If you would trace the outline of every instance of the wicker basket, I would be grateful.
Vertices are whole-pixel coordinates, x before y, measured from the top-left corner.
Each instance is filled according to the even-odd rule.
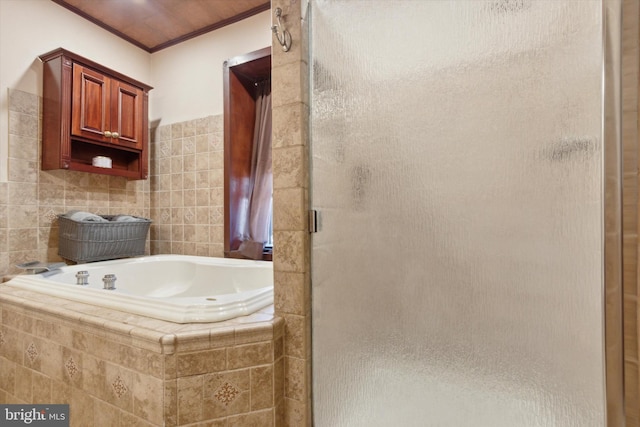
[[[58,215],[59,229],[59,249],[58,254],[63,258],[81,263],[122,258],[143,255],[145,251],[146,238],[152,221],[142,217],[141,221],[121,222],[116,221],[110,222],[83,222],[75,221],[63,215]],[[111,220],[114,216],[101,215],[107,220]]]

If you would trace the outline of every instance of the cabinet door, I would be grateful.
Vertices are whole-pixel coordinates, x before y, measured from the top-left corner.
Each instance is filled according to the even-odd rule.
[[[110,129],[112,133],[112,143],[138,149],[142,149],[143,130],[144,118],[144,93],[141,89],[117,80],[111,80],[111,120]]]
[[[109,107],[110,87],[111,80],[102,74],[74,63],[73,68],[72,113],[72,135],[102,142],[111,142],[110,131],[110,111]]]

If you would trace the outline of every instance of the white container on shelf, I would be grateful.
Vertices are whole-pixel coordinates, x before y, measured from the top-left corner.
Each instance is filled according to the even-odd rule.
[[[103,156],[97,156],[92,159],[92,162],[93,166],[103,168],[112,168],[112,162],[111,158]]]

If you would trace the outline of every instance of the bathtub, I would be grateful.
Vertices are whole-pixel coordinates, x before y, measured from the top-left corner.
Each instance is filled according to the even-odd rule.
[[[273,268],[271,262],[181,255],[155,255],[143,257],[66,266],[54,271],[38,274],[17,276],[3,285],[26,289],[49,295],[158,319],[179,323],[215,322],[250,314],[273,304]],[[116,274],[115,290],[103,290],[103,277],[108,274]],[[83,270],[89,273],[89,286],[77,286],[76,272]]]

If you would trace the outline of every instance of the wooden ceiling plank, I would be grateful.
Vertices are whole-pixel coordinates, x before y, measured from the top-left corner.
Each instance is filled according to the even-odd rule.
[[[171,40],[151,48],[152,53],[177,44],[187,40],[218,29],[262,12],[270,9],[270,2],[269,2],[250,10],[248,10],[240,14],[224,20],[217,22],[188,34],[184,34],[182,37]]]
[[[150,53],[154,52],[217,29],[270,9],[270,1],[260,0],[147,0],[143,2],[133,2],[129,0],[50,0],[61,6]]]
[[[83,10],[76,7],[70,4],[64,0],[50,0],[55,3],[86,19],[91,22],[108,31],[121,38],[146,51],[151,53],[150,47],[131,37],[127,34],[113,27],[106,24]]]

